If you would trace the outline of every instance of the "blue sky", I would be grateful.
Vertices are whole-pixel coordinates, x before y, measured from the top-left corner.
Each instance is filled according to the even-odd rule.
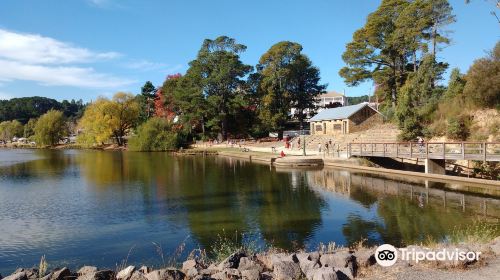
[[[368,14],[376,9],[381,1],[367,0],[255,0],[250,1],[230,0],[7,0],[0,0],[0,99],[37,95],[59,99],[82,99],[88,102],[100,95],[110,96],[117,91],[139,92],[145,81],[150,80],[156,85],[160,85],[166,75],[186,71],[189,61],[193,60],[204,39],[225,35],[232,37],[249,48],[241,57],[245,63],[255,65],[261,55],[275,43],[284,40],[295,41],[303,45],[304,51],[321,71],[322,82],[329,84],[328,90],[345,91],[348,96],[358,96],[368,93],[372,86],[371,82],[355,87],[347,87],[337,73],[343,65],[341,56],[354,31],[363,25]],[[475,59],[483,56],[500,39],[500,27],[489,13],[496,8],[489,2],[478,0],[466,6],[463,0],[451,0],[458,22],[449,27],[453,43],[438,53],[440,57],[450,63],[450,67],[458,67],[465,72]]]

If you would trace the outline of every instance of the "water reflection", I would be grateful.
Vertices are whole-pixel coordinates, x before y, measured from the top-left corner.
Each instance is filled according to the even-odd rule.
[[[334,241],[338,244],[350,245],[365,237],[370,245],[385,242],[399,245],[421,241],[429,235],[435,238],[443,238],[456,226],[466,224],[479,217],[498,223],[500,212],[499,199],[445,190],[443,185],[420,181],[402,181],[397,179],[333,169],[315,170],[276,170],[267,166],[229,158],[209,157],[173,157],[163,153],[142,153],[87,151],[0,151],[0,266],[0,273],[7,273],[16,266],[30,266],[37,263],[44,253],[54,263],[89,264],[112,267],[126,256],[130,248],[134,248],[128,263],[155,263],[159,260],[152,242],[162,245],[163,250],[167,255],[188,237],[188,249],[200,246],[209,249],[219,234],[247,233],[259,238],[259,242],[287,249],[300,247],[313,248],[320,242]]]

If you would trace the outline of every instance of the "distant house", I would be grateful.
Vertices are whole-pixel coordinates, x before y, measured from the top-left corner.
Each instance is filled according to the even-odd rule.
[[[348,105],[348,101],[347,97],[343,94],[335,91],[329,91],[329,92],[319,95],[315,98],[315,103],[316,110],[306,110],[306,115],[311,116],[312,113],[316,112],[320,112],[325,109],[339,107]],[[291,114],[295,116],[296,110],[297,109],[293,108],[291,110]]]
[[[371,107],[366,102],[360,104],[348,106],[326,109],[320,112],[309,120],[310,124],[310,130],[312,135],[333,135],[346,134],[366,130],[377,124],[381,124],[383,121],[383,115],[379,112]]]

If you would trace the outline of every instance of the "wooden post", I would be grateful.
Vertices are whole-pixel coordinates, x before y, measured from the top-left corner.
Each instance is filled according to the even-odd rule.
[[[465,145],[462,141],[461,146],[462,159],[465,160]]]
[[[374,143],[372,143],[371,146],[371,154],[373,157],[374,151]]]
[[[396,143],[396,157],[399,157],[399,143]]]
[[[442,144],[443,148],[443,159],[445,159],[446,151],[445,152],[445,147],[446,143],[443,142]]]
[[[410,146],[410,158],[413,158],[413,151],[412,146],[412,142],[409,142]]]
[[[427,142],[425,143],[426,153],[426,157],[428,160],[429,156],[429,146]]]
[[[386,155],[386,145],[384,142],[383,147],[383,157],[387,156]]]
[[[484,161],[488,160],[487,159],[487,143],[484,143]]]

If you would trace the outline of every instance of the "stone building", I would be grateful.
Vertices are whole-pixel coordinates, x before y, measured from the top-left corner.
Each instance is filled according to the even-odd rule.
[[[368,103],[362,103],[360,104],[328,109],[323,110],[309,120],[311,135],[335,135],[352,133],[369,129],[375,125],[383,123],[383,115],[379,112],[368,105]]]

